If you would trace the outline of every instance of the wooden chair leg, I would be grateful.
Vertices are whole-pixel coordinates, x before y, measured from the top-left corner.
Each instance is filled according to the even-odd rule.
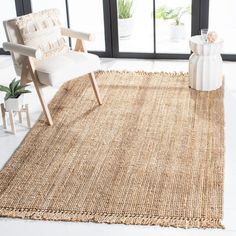
[[[85,46],[84,41],[80,39],[78,39],[77,38],[76,43],[74,50],[75,51],[87,52],[87,50]]]
[[[14,121],[14,114],[12,110],[10,110],[9,113],[9,115],[11,127],[13,134],[16,134],[16,131]]]
[[[91,73],[89,74],[91,81],[94,91],[95,94],[98,102],[100,106],[101,104],[102,106],[102,101],[99,90],[96,79],[94,73]]]
[[[30,120],[29,111],[28,104],[26,104],[25,107],[26,111],[26,115],[28,128],[31,128],[31,124]]]
[[[1,107],[2,118],[3,124],[3,128],[6,129],[7,129],[6,116],[6,112],[4,106],[4,105],[2,102]]]
[[[33,60],[29,58],[29,69],[32,79],[33,82],[40,101],[42,107],[45,115],[48,121],[49,125],[51,125],[52,127],[53,123],[52,118],[47,104],[44,98],[42,88],[38,80],[35,70],[34,65],[32,61]]]
[[[22,114],[20,110],[18,113],[19,121],[19,123],[22,123]]]
[[[45,115],[47,119],[50,126],[54,125],[53,124],[52,118],[47,104],[45,100],[44,101],[43,91],[42,93],[42,89],[43,88],[39,87],[36,83],[35,86],[39,99]]]
[[[94,73],[93,72],[89,74],[91,81],[96,97],[99,104],[100,105],[102,105],[102,100],[100,95],[98,86],[96,80]],[[84,52],[86,53],[87,51],[83,40],[77,39],[76,42],[75,49],[73,50],[78,51]]]

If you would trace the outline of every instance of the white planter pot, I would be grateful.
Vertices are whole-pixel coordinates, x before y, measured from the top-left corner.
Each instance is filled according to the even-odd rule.
[[[178,25],[172,24],[171,26],[171,30],[170,35],[171,33],[171,39],[175,41],[177,41],[185,39],[185,25],[181,24],[183,25]]]
[[[118,19],[119,36],[121,38],[123,38],[130,37],[132,33],[133,27],[133,18],[128,18],[126,19]]]
[[[11,111],[9,110],[16,111],[20,111],[22,108],[24,102],[23,95],[21,95],[17,98],[10,98],[4,101],[5,105],[6,112],[7,111]]]

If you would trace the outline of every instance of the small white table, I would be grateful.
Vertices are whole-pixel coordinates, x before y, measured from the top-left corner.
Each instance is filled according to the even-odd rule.
[[[215,43],[209,43],[203,42],[200,35],[198,35],[190,38],[189,44],[192,51],[193,52],[189,59],[189,75],[190,79],[189,83],[190,87],[197,90],[206,91],[210,91],[218,89],[222,86],[223,74],[222,65],[223,65],[222,61],[221,52],[223,45],[223,40],[216,41]]]
[[[11,110],[10,111],[6,111],[6,110],[3,103],[1,105],[0,103],[1,109],[3,125],[3,128],[6,129],[7,129],[6,114],[7,113],[9,113],[10,123],[13,135],[14,134],[16,134],[16,130],[14,120],[14,114],[15,112]],[[19,117],[19,122],[22,123],[22,112],[25,112],[26,114],[28,128],[31,128],[31,125],[29,113],[28,104],[25,104],[21,109],[20,111],[15,111],[18,113]]]

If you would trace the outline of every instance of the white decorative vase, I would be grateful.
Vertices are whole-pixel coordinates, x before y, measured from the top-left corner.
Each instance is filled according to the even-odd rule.
[[[178,25],[174,24],[171,24],[170,34],[171,36],[171,40],[177,41],[185,39],[185,25],[183,24]]]
[[[122,19],[118,19],[119,36],[121,38],[126,38],[131,36],[133,28],[133,19],[132,17],[130,18]]]
[[[8,99],[4,101],[5,105],[6,112],[7,111],[11,111],[9,110],[16,111],[20,111],[22,108],[24,102],[23,95],[23,94],[21,95],[17,98],[8,98]]]
[[[223,68],[222,70],[223,65],[221,55],[220,55],[223,44],[223,41],[219,41],[215,43],[207,43],[203,42],[201,36],[193,36],[190,40],[190,48],[193,52],[189,59],[189,80],[190,78],[189,84],[191,88],[202,91],[210,91],[215,90],[221,87],[222,83],[223,75]]]

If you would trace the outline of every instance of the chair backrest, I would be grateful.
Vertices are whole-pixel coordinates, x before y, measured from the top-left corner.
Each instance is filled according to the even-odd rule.
[[[8,42],[10,42],[20,44],[24,44],[19,30],[16,24],[17,20],[17,18],[13,18],[15,19],[6,20],[8,21],[3,21],[3,23],[6,35]],[[11,53],[11,54],[13,61],[16,73],[19,77],[21,75],[21,71],[23,56],[20,55],[16,53]]]
[[[8,41],[13,43],[22,44],[39,49],[41,49],[45,56],[46,57],[57,55],[65,52],[69,50],[69,48],[65,40],[61,34],[61,24],[59,18],[59,11],[56,9],[49,9],[38,12],[29,14],[22,16],[9,20],[3,22],[7,38]],[[17,75],[21,75],[22,64],[24,57],[16,53],[11,53],[13,59],[14,65]]]

